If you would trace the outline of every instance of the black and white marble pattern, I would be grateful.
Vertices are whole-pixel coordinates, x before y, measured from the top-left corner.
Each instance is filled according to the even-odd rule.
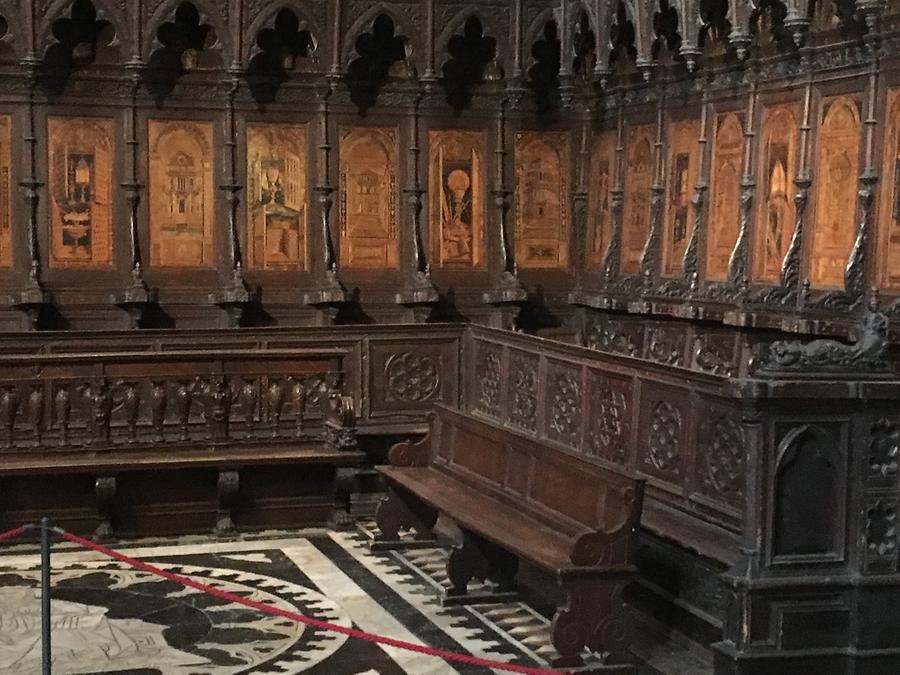
[[[60,543],[54,547],[52,562],[53,666],[54,675],[105,673],[144,675],[222,675],[243,673],[333,675],[445,675],[493,672],[311,628],[287,619],[269,616],[103,558],[98,554]],[[403,551],[371,552],[364,532],[310,532],[249,536],[223,541],[196,537],[118,546],[122,553],[199,582],[288,611],[377,634],[498,661],[533,666],[547,666],[554,654],[549,642],[549,620],[520,600],[473,606],[442,606],[439,592],[448,584],[444,572],[447,548],[423,548]],[[28,547],[0,547],[0,673],[40,673],[39,559]],[[672,672],[704,673],[704,669]]]

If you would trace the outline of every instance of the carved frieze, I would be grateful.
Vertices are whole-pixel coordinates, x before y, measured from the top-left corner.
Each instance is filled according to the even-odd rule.
[[[111,266],[113,247],[112,229],[113,161],[115,150],[113,142],[113,123],[112,119],[90,118],[50,117],[48,123],[50,217],[50,267],[103,268]]]
[[[398,159],[397,130],[393,128],[355,127],[342,131],[340,142],[340,244],[342,264],[349,267],[384,269],[396,268],[398,259],[397,165]]]
[[[609,318],[598,318],[593,321],[587,335],[587,346],[592,349],[628,356],[640,356],[643,346],[643,329],[641,323]]]
[[[12,181],[11,174],[11,115],[0,115],[0,268],[11,267],[13,263],[11,219]]]
[[[588,187],[589,203],[588,239],[590,248],[587,257],[587,264],[596,270],[603,262],[604,255],[612,235],[611,227],[612,213],[611,204],[616,155],[616,133],[612,131],[599,133],[594,142],[591,157],[590,183]]]
[[[643,125],[629,128],[626,146],[627,159],[626,172],[624,183],[627,187],[625,194],[622,231],[621,271],[626,274],[635,274],[639,271],[641,258],[650,230],[650,201],[654,170],[654,146],[656,133],[654,125]]]
[[[655,325],[648,328],[647,351],[647,358],[654,361],[668,365],[681,367],[685,366],[685,352],[687,341],[687,332],[685,326],[675,326]]]
[[[822,120],[818,136],[818,150],[815,171],[815,219],[812,225],[812,256],[810,260],[809,278],[814,286],[835,288],[843,286],[844,270],[855,239],[855,221],[859,170],[860,118],[857,104],[851,97],[841,97],[823,104]]]
[[[485,136],[483,132],[454,131],[430,131],[429,136],[430,166],[429,187],[430,223],[439,230],[432,232],[435,259],[443,267],[471,268],[481,266],[484,261],[484,236],[486,183],[484,170],[485,164]]]
[[[515,153],[516,177],[516,259],[519,266],[525,268],[565,268],[568,264],[569,230],[569,178],[570,164],[569,137],[567,133],[545,132],[521,132],[516,134]]]
[[[793,235],[795,220],[793,179],[796,173],[797,151],[796,147],[799,110],[797,104],[785,104],[768,107],[763,116],[758,178],[760,200],[757,209],[754,255],[754,279],[766,282],[777,282]]]
[[[663,271],[666,276],[674,276],[681,272],[683,258],[690,238],[693,222],[691,200],[696,182],[697,170],[698,140],[700,133],[700,120],[686,120],[671,123],[668,130],[667,157],[666,204],[663,237]]]
[[[725,377],[734,377],[737,371],[737,355],[734,335],[727,333],[718,333],[705,331],[696,335],[693,354],[694,368],[706,372]]]
[[[151,264],[161,267],[213,267],[213,254],[214,195],[213,180],[213,125],[207,122],[150,120],[149,125],[149,146],[150,152],[149,193]]]
[[[248,258],[252,268],[267,270],[288,270],[305,269],[307,250],[307,214],[306,127],[302,125],[254,124],[247,127],[247,197]]]
[[[743,131],[740,117],[737,113],[729,112],[717,116],[713,148],[712,170],[710,191],[711,201],[707,230],[706,253],[706,278],[719,281],[727,280],[729,260],[738,237],[740,214],[741,167],[743,150]]]

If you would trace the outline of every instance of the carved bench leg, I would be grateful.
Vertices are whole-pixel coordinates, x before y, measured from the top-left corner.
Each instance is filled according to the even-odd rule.
[[[94,541],[98,542],[107,541],[113,537],[113,518],[115,499],[117,492],[117,482],[115,476],[102,476],[95,479],[95,496],[99,522],[93,534]]]
[[[240,485],[240,479],[239,472],[235,470],[220,470],[217,483],[218,491],[218,510],[215,531],[216,535],[226,535],[234,532],[233,512],[236,506]]]
[[[401,540],[400,533],[404,531],[412,531],[416,542],[434,541],[433,528],[437,521],[438,511],[408,492],[394,487],[390,487],[388,496],[379,503],[376,512],[376,521],[379,531],[376,535],[373,549],[401,548],[406,542]]]
[[[336,530],[346,530],[353,525],[354,519],[350,511],[352,494],[357,491],[357,471],[355,467],[337,467],[334,482],[334,508],[331,521],[332,528]]]
[[[620,654],[626,652],[629,644],[630,628],[623,607],[621,594],[631,577],[629,573],[610,572],[606,575],[599,573],[579,575],[566,575],[561,580],[567,604],[558,608],[552,624],[552,642],[559,656],[552,664],[556,667],[566,668],[582,665],[582,653],[585,648],[596,653],[613,653]]]
[[[476,580],[484,582],[490,581],[496,584],[496,593],[480,594],[476,597],[468,597],[470,601],[485,601],[489,599],[497,600],[497,594],[508,594],[515,591],[515,579],[518,569],[518,560],[517,556],[469,531],[463,530],[464,539],[461,546],[454,547],[447,562],[447,574],[452,586],[447,592],[448,597],[467,596],[469,582]]]

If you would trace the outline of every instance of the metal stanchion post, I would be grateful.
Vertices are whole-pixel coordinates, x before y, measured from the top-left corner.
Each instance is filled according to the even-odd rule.
[[[42,657],[42,675],[51,675],[51,601],[50,592],[51,586],[50,563],[50,528],[49,521],[46,517],[41,520],[41,635]]]

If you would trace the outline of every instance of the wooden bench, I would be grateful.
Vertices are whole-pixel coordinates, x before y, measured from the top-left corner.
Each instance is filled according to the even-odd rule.
[[[484,422],[453,409],[438,406],[431,417],[429,434],[419,444],[401,443],[391,448],[388,466],[378,468],[389,484],[389,494],[378,507],[376,540],[383,545],[399,545],[402,532],[411,531],[417,540],[433,539],[433,528],[440,512],[457,523],[464,535],[463,543],[452,550],[447,566],[451,587],[448,594],[465,595],[471,579],[493,580],[501,591],[513,588],[520,558],[554,574],[564,594],[553,619],[552,642],[559,655],[555,667],[581,666],[584,648],[597,652],[624,652],[630,637],[620,594],[634,574],[633,556],[641,513],[644,481],[613,471]]]

